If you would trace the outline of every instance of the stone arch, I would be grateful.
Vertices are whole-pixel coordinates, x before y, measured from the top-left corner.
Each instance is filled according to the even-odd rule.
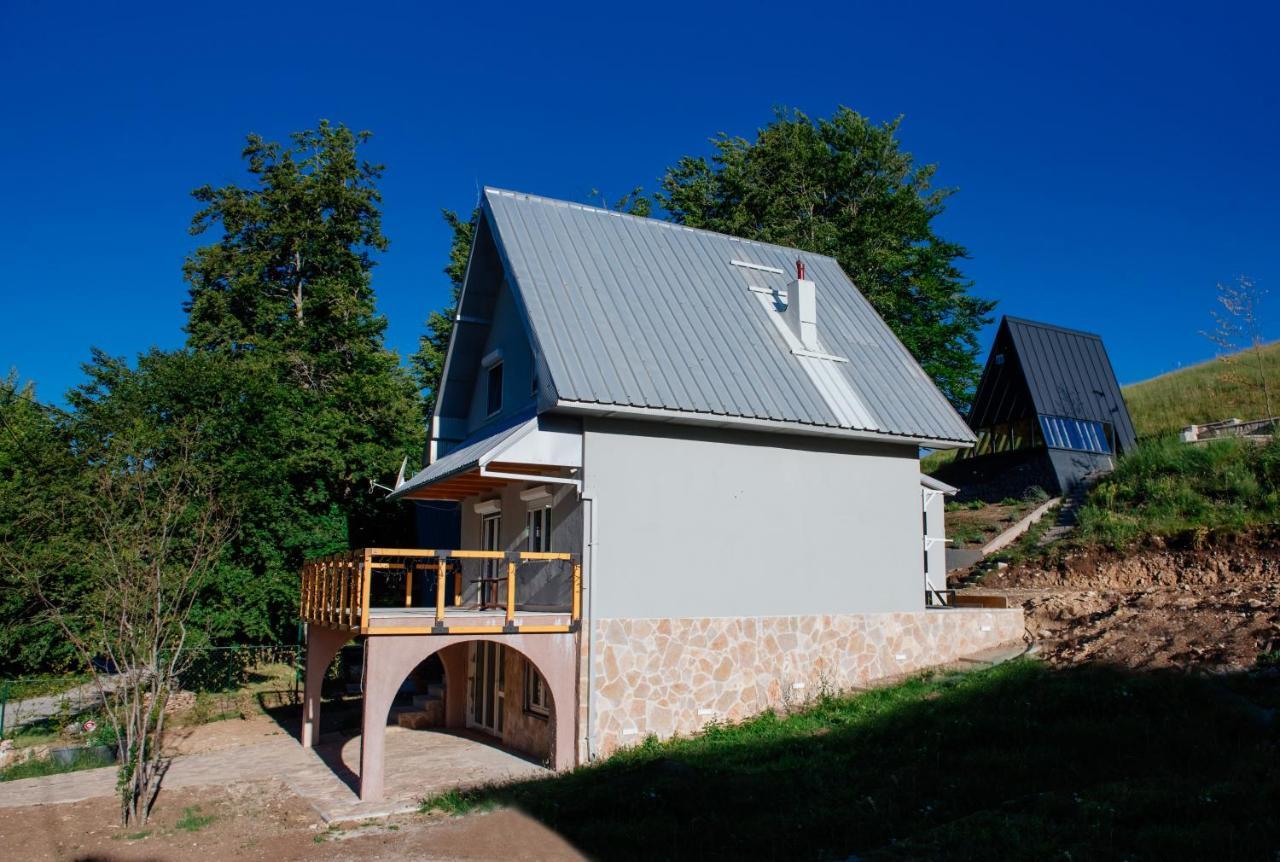
[[[303,710],[300,742],[305,747],[314,747],[319,740],[321,691],[325,674],[330,664],[344,646],[354,638],[350,633],[320,626],[308,625],[306,648],[306,674],[304,684]]]
[[[366,639],[364,708],[360,764],[360,795],[365,801],[382,798],[384,779],[385,732],[392,701],[404,680],[423,660],[452,646],[489,640],[509,647],[529,660],[545,680],[551,697],[552,763],[557,770],[573,767],[575,754],[577,665],[575,641],[571,635],[513,634],[494,637],[467,635],[395,635],[371,636]],[[460,715],[459,704],[448,705],[449,695],[446,690],[446,723],[450,723],[449,714]],[[460,650],[452,650],[455,680]],[[447,675],[450,662],[445,662]]]

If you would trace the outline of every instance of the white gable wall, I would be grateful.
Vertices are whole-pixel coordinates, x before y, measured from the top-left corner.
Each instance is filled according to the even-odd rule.
[[[513,414],[532,403],[531,383],[533,375],[533,356],[528,337],[508,284],[504,281],[498,290],[489,329],[480,356],[484,357],[496,350],[502,350],[504,392],[501,411],[493,416],[487,415],[487,369],[477,366],[467,420],[469,433],[500,417]]]
[[[591,612],[597,618],[667,618],[847,614],[922,610],[923,604],[920,491],[917,450],[911,446],[800,438],[664,424],[588,419],[585,423],[584,464],[586,492],[597,500]]]

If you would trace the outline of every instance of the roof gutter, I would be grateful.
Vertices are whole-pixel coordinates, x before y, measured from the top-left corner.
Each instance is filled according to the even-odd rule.
[[[939,449],[954,449],[971,448],[976,441],[951,440],[886,433],[856,429],[828,427],[797,422],[689,412],[665,409],[564,400],[556,400],[554,409],[560,412],[609,418],[626,418],[706,427],[727,428],[778,433],[783,432],[809,436],[883,443],[895,443]]]

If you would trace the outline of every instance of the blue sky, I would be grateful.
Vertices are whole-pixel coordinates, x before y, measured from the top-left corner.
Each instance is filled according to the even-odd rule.
[[[1280,314],[1280,176],[1275,157],[1280,128],[1280,73],[1273,56],[1280,15],[1263,4],[861,4],[628,4],[470,4],[381,6],[374,3],[116,5],[0,0],[0,70],[6,95],[0,129],[0,371],[13,367],[53,399],[77,381],[92,344],[118,355],[182,344],[182,259],[196,241],[187,235],[194,186],[243,180],[239,154],[246,132],[277,138],[326,118],[376,133],[367,156],[384,163],[385,231],[393,242],[374,275],[391,347],[410,353],[428,312],[445,302],[448,235],[438,211],[470,208],[482,183],[583,201],[594,187],[615,198],[639,183],[649,188],[680,155],[707,152],[706,139],[719,130],[749,136],[782,104],[824,116],[842,103],[878,120],[906,115],[900,138],[919,160],[938,163],[940,184],[959,188],[938,229],[972,253],[964,267],[978,294],[999,300],[998,311],[1098,331],[1105,337],[1121,382],[1136,381],[1214,355],[1200,331],[1209,326],[1214,284],[1246,272],[1274,291],[1264,316],[1267,337],[1276,337]]]

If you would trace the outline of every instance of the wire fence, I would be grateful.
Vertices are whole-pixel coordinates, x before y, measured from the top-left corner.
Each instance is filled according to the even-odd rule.
[[[188,713],[194,722],[206,721],[259,709],[270,710],[300,703],[305,651],[299,645],[255,645],[235,644],[190,649],[190,659],[178,680],[179,689],[170,695],[167,711]],[[104,697],[124,682],[123,677],[106,663],[96,663],[96,667],[60,675],[30,675],[0,678],[0,740],[26,728],[54,732],[101,711]]]

